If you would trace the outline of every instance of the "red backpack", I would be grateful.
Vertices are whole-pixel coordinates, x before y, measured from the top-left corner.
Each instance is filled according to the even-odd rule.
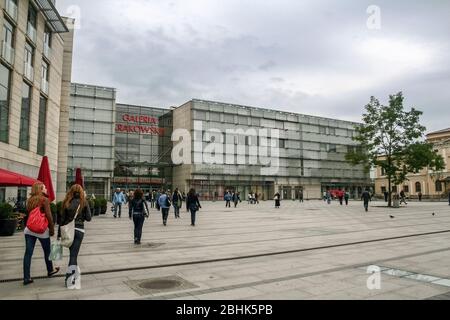
[[[48,227],[48,221],[46,215],[40,211],[40,206],[38,206],[30,212],[27,222],[27,228],[34,233],[39,234],[44,234]]]

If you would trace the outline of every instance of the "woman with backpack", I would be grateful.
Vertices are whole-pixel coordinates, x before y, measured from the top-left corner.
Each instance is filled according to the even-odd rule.
[[[48,259],[51,251],[51,244],[50,237],[54,235],[54,223],[51,212],[49,199],[47,197],[47,189],[43,183],[38,182],[32,186],[30,197],[26,202],[27,215],[25,219],[25,225],[27,226],[24,231],[25,236],[26,248],[23,263],[23,284],[28,285],[34,282],[31,278],[31,263],[36,241],[38,238],[44,251],[44,257],[46,265],[48,278],[59,272],[59,268],[53,268],[53,263]],[[45,217],[42,216],[43,213]]]
[[[187,210],[191,212],[191,226],[195,226],[196,218],[196,213],[201,207],[198,197],[195,191],[195,189],[190,189],[190,190],[187,196],[186,202]]]
[[[61,227],[69,224],[74,220],[75,228],[73,242],[69,249],[70,253],[69,266],[65,281],[68,288],[75,283],[75,282],[80,276],[80,272],[77,260],[78,256],[85,233],[84,221],[90,222],[92,218],[90,208],[85,196],[85,192],[81,186],[76,184],[71,187],[62,204],[61,212],[58,213],[58,224],[60,227],[58,231],[58,238],[61,238]]]
[[[134,224],[134,242],[137,246],[141,244],[142,231],[145,219],[149,217],[148,211],[149,213],[148,207],[146,202],[143,198],[143,192],[141,189],[137,189],[134,194],[134,198],[129,205],[129,216],[130,220],[133,220]]]

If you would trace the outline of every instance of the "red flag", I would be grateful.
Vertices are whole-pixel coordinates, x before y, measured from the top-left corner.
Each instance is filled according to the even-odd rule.
[[[48,198],[49,198],[50,202],[52,202],[56,199],[53,187],[50,169],[48,159],[46,155],[45,157],[43,157],[39,173],[38,180],[40,181],[46,186]]]

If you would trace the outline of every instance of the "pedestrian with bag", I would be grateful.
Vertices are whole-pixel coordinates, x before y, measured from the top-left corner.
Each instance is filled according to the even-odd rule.
[[[158,203],[162,213],[162,217],[164,226],[167,226],[167,222],[171,205],[170,197],[169,196],[166,192],[164,189],[158,199]]]
[[[279,209],[280,207],[281,195],[278,193],[276,193],[274,197],[275,203],[275,208]]]
[[[25,223],[26,227],[24,231],[26,248],[25,251],[23,263],[23,284],[28,285],[34,282],[31,276],[31,262],[35,246],[37,239],[40,242],[44,252],[44,259],[46,264],[47,274],[48,277],[52,277],[59,272],[60,268],[54,268],[52,262],[49,258],[51,251],[51,242],[50,238],[55,234],[54,223],[50,207],[50,202],[47,196],[47,190],[44,184],[39,182],[32,186],[30,197],[26,203],[27,214],[25,218]]]
[[[190,190],[187,196],[186,203],[187,210],[191,212],[191,226],[195,226],[196,220],[196,214],[199,209],[202,208],[199,201],[198,197],[195,191],[195,189],[190,189]]]
[[[172,201],[175,213],[175,219],[181,218],[180,217],[180,209],[182,206],[182,196],[178,188],[176,188],[173,193],[172,196]]]
[[[134,224],[134,242],[137,246],[141,244],[142,231],[145,219],[149,217],[149,212],[148,207],[146,202],[143,198],[143,192],[141,189],[137,189],[134,193],[134,199],[130,202],[129,207],[129,216],[130,220],[133,220]]]
[[[92,218],[90,208],[83,189],[81,186],[76,184],[71,187],[62,204],[61,210],[58,214],[58,221],[59,227],[58,234],[58,238],[61,239],[61,243],[64,247],[68,247],[70,251],[70,257],[68,265],[68,270],[65,279],[66,287],[69,289],[81,289],[81,272],[77,260],[85,233],[85,229],[84,222],[89,222]]]

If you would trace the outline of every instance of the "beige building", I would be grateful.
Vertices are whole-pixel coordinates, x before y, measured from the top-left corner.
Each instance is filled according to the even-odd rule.
[[[0,7],[0,141],[0,168],[12,171],[36,178],[44,155],[48,156],[55,190],[59,200],[64,195],[67,166],[67,150],[68,120],[73,34],[66,26],[66,22],[73,22],[62,19],[51,0],[0,0]],[[26,195],[27,189],[7,188],[0,188],[0,200]]]
[[[410,174],[406,177],[409,179],[401,185],[393,186],[393,192],[399,192],[403,189],[410,198],[417,198],[419,193],[422,193],[424,198],[440,198],[446,195],[450,188],[450,128],[449,128],[431,133],[426,135],[427,141],[433,144],[438,153],[444,158],[445,164],[445,169],[440,172],[434,172],[426,168],[417,174]],[[375,192],[379,195],[384,193],[388,188],[388,180],[382,173],[381,167],[376,169],[375,188]]]

